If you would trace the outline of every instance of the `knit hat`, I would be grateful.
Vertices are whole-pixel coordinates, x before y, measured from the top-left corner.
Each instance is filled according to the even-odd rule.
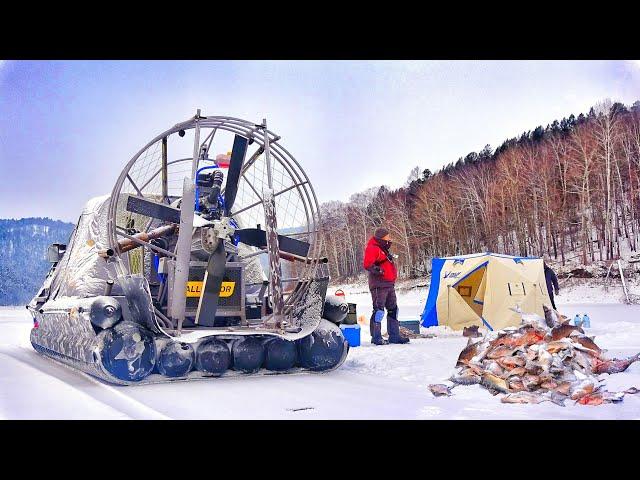
[[[384,237],[389,234],[389,231],[385,228],[381,227],[377,229],[376,228],[374,235],[374,237],[378,239],[382,239]]]

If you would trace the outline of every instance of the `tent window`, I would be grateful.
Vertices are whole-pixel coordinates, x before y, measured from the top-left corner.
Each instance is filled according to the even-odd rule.
[[[487,268],[487,262],[479,265],[467,272],[463,273],[462,278],[457,281],[453,286],[456,292],[473,311],[479,318],[482,315],[486,281],[485,280]]]
[[[524,284],[520,282],[510,282],[506,285],[508,285],[509,292],[511,296],[524,296],[526,293],[524,288]]]

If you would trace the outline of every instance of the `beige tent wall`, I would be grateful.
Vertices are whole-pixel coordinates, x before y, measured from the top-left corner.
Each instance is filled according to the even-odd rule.
[[[447,324],[448,325],[455,330],[459,330],[469,326],[475,325],[482,326],[483,324],[481,319],[465,300],[460,296],[455,288],[451,287],[447,288],[448,294],[448,303],[449,307],[447,310],[449,316]]]
[[[520,324],[521,316],[512,310],[518,307],[524,312],[534,313],[544,317],[543,303],[549,303],[548,296],[540,294],[540,276],[544,282],[544,273],[541,259],[523,260],[517,264],[512,258],[494,257],[490,259],[487,275],[487,288],[483,313],[484,319],[495,329],[501,329],[510,326],[514,326]]]
[[[487,270],[487,285],[485,294],[484,313],[484,318],[491,327],[495,330],[519,324],[521,316],[509,309],[517,304],[521,304],[527,296],[516,289],[516,284],[520,283],[521,288],[523,278],[519,271],[511,269],[507,264],[499,259],[493,258],[489,263]],[[514,287],[511,292],[509,290],[510,283]],[[525,285],[523,292],[528,290]],[[508,260],[515,264],[512,259],[506,259]]]

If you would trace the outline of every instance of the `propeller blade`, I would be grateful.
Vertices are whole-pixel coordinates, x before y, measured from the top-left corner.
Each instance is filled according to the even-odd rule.
[[[167,222],[176,224],[180,224],[180,209],[176,208],[144,198],[131,195],[129,195],[127,200],[126,209],[127,211],[158,219]]]
[[[278,242],[280,251],[303,257],[307,257],[310,247],[309,243],[283,235],[278,235]],[[260,248],[266,248],[267,245],[266,232],[263,230],[255,228],[248,228],[244,229],[239,229],[235,232],[238,236],[239,241],[245,244]]]
[[[214,326],[218,303],[219,296],[226,265],[226,254],[223,241],[219,240],[214,252],[209,257],[204,278],[202,295],[199,300],[195,321],[196,325],[209,326]]]
[[[248,139],[242,136],[236,135],[234,140],[227,177],[227,181],[224,194],[225,206],[225,215],[228,216],[234,204],[237,192],[238,184],[248,145]]]

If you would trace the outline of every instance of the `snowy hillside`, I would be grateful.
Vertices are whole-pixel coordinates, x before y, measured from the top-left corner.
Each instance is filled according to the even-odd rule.
[[[0,305],[25,305],[38,291],[50,267],[46,257],[47,247],[52,243],[67,243],[69,237],[73,228],[73,224],[44,218],[26,218],[21,220],[0,219],[0,246],[2,250],[0,256]]]

